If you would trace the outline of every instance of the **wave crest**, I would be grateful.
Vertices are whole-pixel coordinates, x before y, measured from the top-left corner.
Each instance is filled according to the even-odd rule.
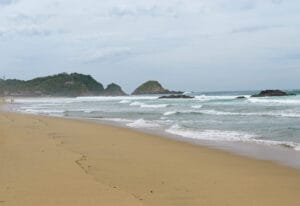
[[[127,126],[135,128],[148,128],[159,127],[159,124],[149,121],[147,121],[143,119],[140,119],[136,120],[130,123],[126,124]]]
[[[171,105],[167,104],[147,104],[136,101],[134,102],[133,102],[129,105],[132,106],[138,106],[142,108],[165,108]]]
[[[291,148],[297,151],[300,151],[300,144],[298,143],[287,141],[264,140],[260,139],[257,135],[244,132],[236,131],[232,131],[210,130],[199,130],[183,128],[177,124],[172,126],[168,129],[165,131],[171,134],[178,135],[182,137],[193,139],[203,140],[216,141],[240,142],[244,142],[260,144],[271,146],[281,146]]]

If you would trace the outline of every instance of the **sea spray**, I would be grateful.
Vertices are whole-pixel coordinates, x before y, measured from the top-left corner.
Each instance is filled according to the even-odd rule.
[[[127,126],[135,128],[148,128],[159,127],[159,124],[153,122],[147,121],[143,119],[140,119],[136,120],[130,123],[126,124]]]

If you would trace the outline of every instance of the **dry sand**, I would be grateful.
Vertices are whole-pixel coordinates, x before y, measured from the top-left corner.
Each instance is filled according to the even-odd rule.
[[[101,205],[105,206],[116,205],[132,206],[139,205],[168,206],[213,205],[248,206],[265,206],[300,205],[300,170],[277,165],[271,162],[252,159],[209,148],[192,145],[122,128],[75,120],[0,112],[0,205],[37,206],[79,206]]]

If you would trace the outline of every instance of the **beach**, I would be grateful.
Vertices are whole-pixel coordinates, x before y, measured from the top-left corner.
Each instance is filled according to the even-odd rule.
[[[247,98],[241,99],[236,98],[240,95],[246,95],[246,92],[221,92],[217,93],[190,93],[196,97],[193,99],[159,99],[159,95],[103,97],[99,96],[94,97],[52,98],[54,97],[16,98],[14,104],[5,105],[6,110],[24,113],[63,117],[81,119],[130,128],[196,144],[214,147],[258,159],[270,160],[293,167],[300,168],[300,117],[300,100],[299,96],[276,97],[262,98],[253,98],[248,95]]]
[[[173,140],[120,127],[104,125],[92,122],[62,118],[23,114],[0,111],[0,205],[73,205],[156,205],[160,206],[175,205],[300,205],[299,193],[300,189],[300,170],[278,165],[270,161],[257,160],[232,154],[227,152]]]

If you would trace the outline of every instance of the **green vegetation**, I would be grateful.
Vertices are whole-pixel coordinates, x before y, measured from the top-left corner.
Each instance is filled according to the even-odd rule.
[[[95,80],[92,76],[75,73],[67,74],[69,73],[61,73],[56,75],[41,77],[26,81],[14,79],[10,79],[6,80],[0,78],[0,95],[9,96],[26,96],[30,97],[51,96],[58,97],[95,96],[122,96],[127,95],[120,86],[114,83],[109,84],[105,90],[103,85]],[[164,88],[162,86],[158,81],[152,81],[154,80],[146,82],[140,86],[132,93],[133,95],[154,94],[183,94],[179,91],[171,91]]]
[[[164,93],[166,91],[158,81],[156,81],[150,80],[152,81],[148,81],[139,86],[133,93],[134,95],[145,94],[157,94]]]
[[[66,74],[68,73],[63,73],[55,75],[44,77],[36,78],[28,81],[14,80],[1,80],[0,83],[1,90],[7,95],[20,96],[80,96],[95,95],[99,95],[103,93],[104,89],[102,84],[98,82],[89,75],[85,75],[76,73]]]
[[[139,86],[132,94],[135,95],[152,94],[181,94],[184,92],[178,91],[171,91],[164,88],[162,86],[158,81],[151,80],[149,81],[148,81]]]
[[[122,89],[119,85],[112,83],[111,84],[110,83],[104,91],[104,95],[113,96],[122,96],[127,95]]]

